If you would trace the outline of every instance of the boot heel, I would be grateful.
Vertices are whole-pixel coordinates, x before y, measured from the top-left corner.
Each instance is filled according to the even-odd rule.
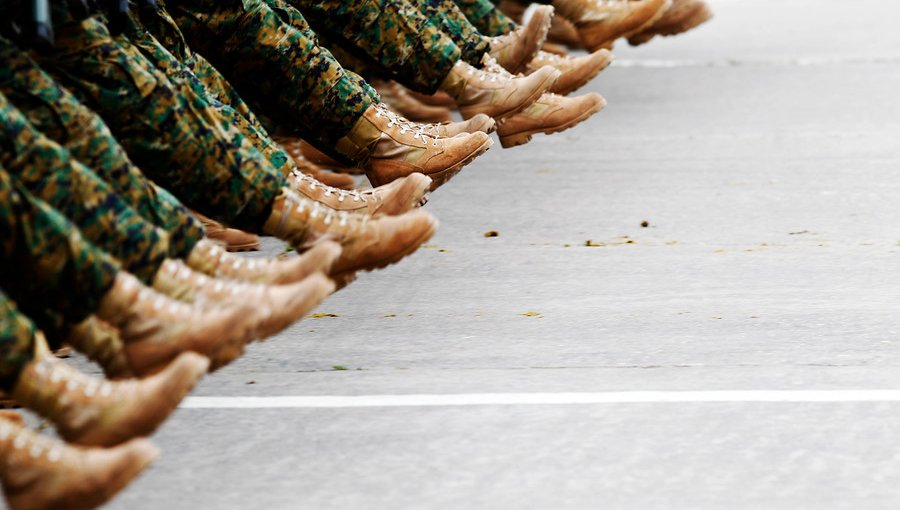
[[[499,137],[502,148],[509,148],[525,144],[531,141],[533,135],[525,133],[517,134]]]

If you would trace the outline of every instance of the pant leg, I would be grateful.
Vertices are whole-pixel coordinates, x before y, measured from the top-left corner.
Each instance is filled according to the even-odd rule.
[[[0,390],[7,392],[11,391],[14,387],[21,371],[33,358],[36,328],[33,322],[19,311],[14,302],[0,291]]]
[[[517,25],[514,21],[504,14],[489,0],[453,0],[458,8],[471,24],[482,34],[489,37],[499,36],[504,35],[516,29]]]
[[[238,141],[241,135],[208,108],[197,108],[195,94],[187,87],[179,87],[171,82],[157,69],[123,36],[112,37],[100,19],[95,16],[79,22],[72,17],[65,2],[54,2],[52,6],[55,20],[56,40],[54,48],[42,59],[42,63],[89,107],[100,113],[129,155],[150,178],[170,191],[188,206],[224,223],[246,230],[258,231],[270,214],[272,203],[285,183],[284,177],[274,170],[258,151],[244,151]]]
[[[168,3],[168,9],[194,50],[202,54],[219,69],[256,111],[297,132],[321,148],[346,161],[352,161],[352,155],[335,150],[365,111],[379,100],[377,93],[357,76],[343,69],[327,50],[319,46],[316,34],[309,30],[297,30],[295,23],[285,22],[284,12],[276,12],[261,0],[180,0]],[[364,159],[367,155],[356,155]]]
[[[146,220],[166,231],[169,239],[169,255],[174,258],[185,258],[204,235],[203,226],[172,196],[161,197],[156,188],[131,161],[103,121],[48,75],[26,54],[6,40],[0,39],[0,90],[17,109],[24,114],[31,125],[43,134],[69,151],[72,157],[91,169],[110,186],[115,193]]]
[[[476,67],[480,67],[483,55],[490,50],[490,41],[475,28],[452,0],[407,0],[444,32],[462,51],[464,61]]]
[[[146,282],[151,281],[169,254],[167,233],[145,220],[110,189],[107,184],[89,169],[71,157],[66,150],[33,128],[21,113],[0,94],[0,162],[12,178],[23,185],[33,195],[55,208],[79,228],[86,239],[108,252],[130,271]]]
[[[272,7],[287,3],[304,13],[316,30],[343,47],[354,49],[385,70],[386,75],[413,89],[426,93],[434,93],[458,60],[473,58],[480,59],[481,55],[471,47],[460,47],[444,32],[440,23],[436,24],[415,5],[406,0],[371,0],[364,2],[345,0],[266,0]]]
[[[60,213],[29,193],[25,187],[0,167],[0,284],[7,296],[16,301],[21,311],[35,320],[50,308],[68,323],[79,323],[98,308],[101,300],[111,287],[118,272],[118,265],[112,258],[83,239],[79,230]]]

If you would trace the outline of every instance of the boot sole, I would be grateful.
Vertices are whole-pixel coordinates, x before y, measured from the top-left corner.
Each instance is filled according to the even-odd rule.
[[[488,115],[496,121],[519,113],[523,111],[540,98],[542,94],[550,90],[559,78],[559,73],[548,76],[535,90],[535,91],[524,100],[510,109],[494,115]],[[464,108],[459,109],[461,114],[465,119],[469,119],[480,113],[485,113],[480,111],[471,112],[471,115],[468,115],[469,111]]]
[[[438,173],[427,175],[433,180],[428,191],[433,191],[445,183],[459,172],[464,167],[489,149],[493,144],[493,139],[487,138],[484,142],[464,159],[456,164]]]
[[[700,4],[692,13],[677,23],[655,30],[651,26],[646,32],[636,34],[628,39],[629,44],[633,46],[638,46],[647,43],[656,36],[671,36],[678,35],[691,30],[710,20],[714,16],[711,10],[706,4]]]
[[[626,39],[649,29],[663,17],[672,5],[672,0],[667,0],[664,6],[657,11],[652,18],[637,28],[622,35],[621,37]]]
[[[554,127],[529,130],[513,134],[500,136],[500,140],[502,148],[509,148],[525,144],[531,141],[534,134],[553,134],[565,131],[579,124],[596,113],[602,111],[607,104],[604,102],[584,112],[576,118],[562,125]]]
[[[536,34],[537,39],[542,41],[540,44],[536,45],[536,48],[532,54],[524,56],[518,64],[515,70],[509,70],[514,74],[522,71],[530,61],[534,59],[547,39],[552,22],[554,12],[551,9],[549,16],[546,17]]]
[[[613,61],[611,53],[610,55],[603,64],[585,76],[580,80],[572,85],[568,90],[552,90],[553,93],[565,96],[583,87],[601,72],[610,66]]]

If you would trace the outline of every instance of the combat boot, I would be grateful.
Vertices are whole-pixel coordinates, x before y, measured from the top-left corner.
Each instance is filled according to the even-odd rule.
[[[545,49],[548,44],[557,44],[563,47],[575,49],[579,49],[583,46],[577,30],[571,22],[558,14],[554,14],[553,18],[547,39],[548,43],[545,43]]]
[[[315,273],[299,282],[286,285],[266,285],[210,278],[192,270],[180,261],[170,259],[165,262],[155,278],[153,284],[154,289],[171,296],[214,307],[221,303],[253,302],[259,316],[254,327],[253,335],[254,339],[264,339],[273,336],[304,316],[335,290],[335,284],[321,273]]]
[[[223,278],[266,284],[288,284],[300,281],[317,272],[327,272],[340,253],[340,246],[335,243],[321,243],[299,256],[279,257],[274,259],[262,258],[248,258],[234,255],[226,252],[216,244],[204,240],[197,244],[185,261],[190,268],[212,277]]]
[[[702,0],[673,0],[672,4],[660,19],[648,28],[628,38],[629,45],[636,46],[649,42],[655,35],[666,36],[676,35],[691,30],[711,19],[714,15],[707,3]]]
[[[514,77],[476,68],[462,61],[458,61],[439,87],[450,94],[456,101],[462,116],[467,119],[481,113],[498,120],[506,116],[512,115],[524,109],[539,98],[541,94],[550,89],[559,76],[559,72],[549,67],[543,68],[526,77]],[[488,57],[489,62],[494,60]]]
[[[220,223],[192,210],[193,215],[198,218],[203,225],[206,232],[206,237],[211,240],[221,245],[229,252],[254,251],[259,249],[260,245],[260,240],[259,236],[239,230],[226,227]]]
[[[419,173],[414,173],[379,187],[360,191],[349,191],[333,188],[323,184],[310,176],[294,171],[289,178],[294,190],[311,199],[339,211],[365,213],[373,216],[378,214],[397,215],[421,206],[427,202],[428,191],[431,185],[431,178]]]
[[[628,37],[642,31],[653,24],[663,15],[671,0],[553,0],[553,5],[558,13],[566,18],[574,24],[582,42],[588,50],[592,52],[602,48],[611,49],[615,40],[621,37]]]
[[[142,375],[158,371],[183,352],[192,351],[208,357],[214,370],[236,359],[243,351],[244,345],[253,338],[253,331],[259,316],[252,303],[223,305],[213,310],[206,310],[201,307],[180,302],[145,287],[131,275],[120,271],[112,287],[102,299],[95,315],[118,329],[125,344],[125,352],[135,373]]]
[[[396,122],[396,116],[382,104],[369,107],[347,135],[338,143],[357,155],[354,159],[361,160],[367,176],[373,187],[377,187],[413,173],[421,173],[433,179],[429,190],[434,190],[448,180],[465,166],[491,147],[493,142],[486,133],[461,134],[451,138],[436,137],[425,133],[423,129],[410,130],[407,126]]]
[[[561,72],[561,76],[551,89],[552,93],[565,96],[582,87],[609,65],[613,59],[612,55],[608,50],[600,49],[588,55],[579,57],[563,57],[543,51],[539,52],[537,56],[528,66],[529,73],[544,66],[552,66]]]
[[[91,446],[113,446],[134,438],[149,435],[175,410],[181,401],[207,371],[210,361],[197,353],[183,353],[157,374],[146,378],[114,382],[88,376],[52,356],[40,355],[23,368],[11,395],[22,405],[53,422],[59,435],[68,442]]]
[[[335,188],[350,190],[355,189],[357,183],[355,178],[351,175],[326,170],[307,158],[303,152],[303,147],[305,143],[302,139],[295,137],[277,137],[276,141],[289,154],[296,165],[296,169],[303,173],[311,176],[322,183]],[[346,165],[340,165],[336,168],[344,168]],[[327,156],[317,151],[315,151],[325,157]]]
[[[456,103],[450,95],[443,91],[439,90],[433,94],[429,95],[417,92],[412,90],[408,90],[408,93],[422,103],[433,106],[440,106],[452,109],[456,109]]]
[[[0,418],[0,480],[6,500],[10,510],[84,510],[97,508],[111,499],[151,464],[159,455],[158,449],[145,439],[135,439],[114,448],[107,449],[74,447],[33,432],[20,423]]]
[[[394,110],[407,118],[417,122],[426,122],[433,123],[448,122],[453,119],[450,110],[445,107],[427,105],[422,103],[413,97],[400,85],[393,81],[378,80],[372,84],[381,96],[382,100]]]
[[[531,62],[546,40],[551,24],[553,13],[553,7],[546,5],[535,6],[527,23],[519,27],[515,30],[505,35],[492,38],[490,42],[490,54],[500,65],[513,74],[522,71],[527,63]]]
[[[460,134],[475,133],[481,132],[488,134],[492,133],[496,128],[496,121],[492,118],[484,114],[478,114],[468,119],[461,122],[450,122],[426,124],[413,122],[393,112],[388,109],[384,109],[384,114],[388,117],[389,121],[396,125],[411,131],[422,131],[428,135],[439,138],[451,138]]]
[[[599,94],[589,93],[584,95],[572,98],[568,98],[553,94],[545,94],[538,101],[521,113],[502,121],[497,131],[502,146],[506,148],[524,144],[530,141],[533,135],[539,133],[549,134],[561,132],[578,124],[605,107],[606,101]]]
[[[71,327],[66,338],[68,343],[89,359],[99,365],[108,379],[124,379],[136,377],[125,352],[124,343],[118,330],[96,316],[92,315],[78,324]]]
[[[400,260],[415,251],[435,233],[438,223],[432,215],[421,209],[394,216],[381,216],[374,218],[367,215],[333,211],[286,188],[275,201],[272,215],[263,227],[266,232],[284,240],[299,248],[307,247],[325,237],[339,241],[342,247],[341,256],[331,268],[330,275],[340,275],[361,270],[371,270],[385,267]]]

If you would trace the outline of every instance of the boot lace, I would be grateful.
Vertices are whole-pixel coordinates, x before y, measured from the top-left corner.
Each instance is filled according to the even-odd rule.
[[[355,202],[379,201],[378,192],[374,189],[359,191],[361,190],[345,190],[329,186],[319,181],[313,177],[298,170],[292,170],[291,177],[297,187],[304,184],[308,187],[313,190],[320,188],[324,191],[324,195],[328,197],[336,194],[338,202],[342,202],[348,197],[352,198]]]
[[[334,223],[338,228],[353,232],[358,232],[364,230],[367,226],[370,218],[369,215],[354,214],[343,211],[338,211],[314,201],[305,198],[291,191],[289,191],[286,197],[286,204],[297,213],[302,215],[305,211],[309,210],[308,219],[315,220],[321,217],[324,225],[329,228]]]
[[[388,128],[398,126],[401,134],[405,134],[407,131],[412,132],[413,139],[418,139],[427,145],[430,141],[434,147],[439,146],[438,137],[426,131],[427,125],[423,125],[412,122],[400,116],[389,109],[384,103],[378,104],[376,115],[378,117],[386,117],[388,120]]]
[[[26,450],[31,458],[36,459],[45,454],[47,459],[54,464],[61,459],[63,451],[61,445],[37,434],[24,427],[14,425],[3,420],[0,424],[0,442],[6,441],[12,437],[12,447],[19,450]]]

